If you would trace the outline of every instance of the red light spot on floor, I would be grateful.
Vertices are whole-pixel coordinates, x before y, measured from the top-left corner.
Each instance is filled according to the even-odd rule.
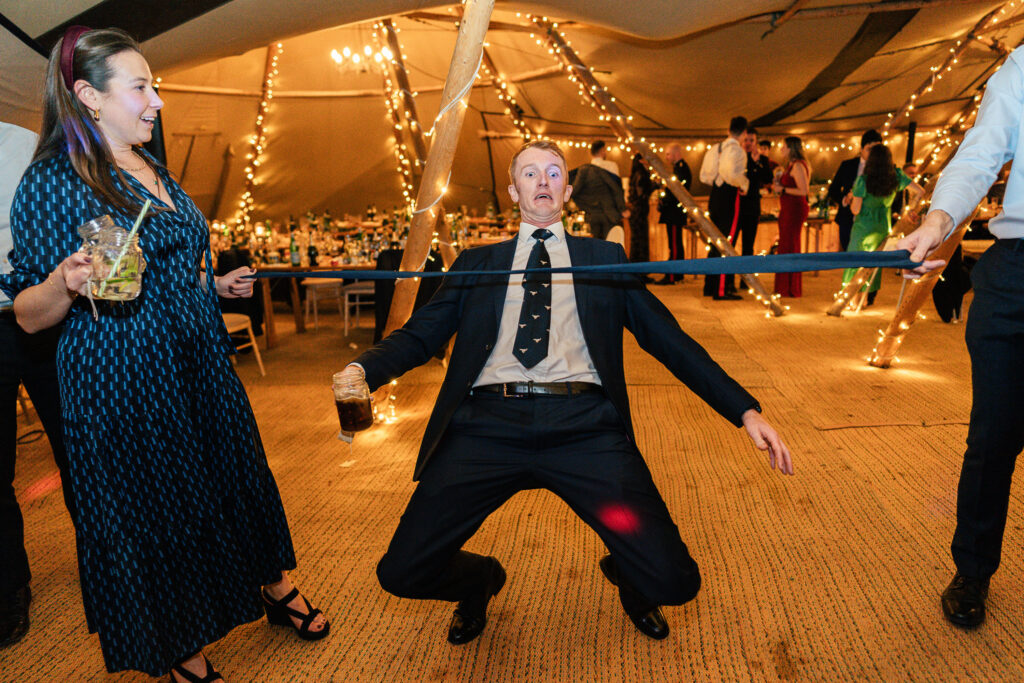
[[[52,492],[61,488],[61,478],[59,472],[54,471],[50,474],[43,477],[30,484],[23,490],[21,498],[24,502],[28,503],[43,497]]]
[[[634,534],[638,532],[640,528],[640,521],[638,515],[627,505],[615,503],[617,504],[610,504],[600,509],[597,514],[599,520],[608,528],[612,531],[621,534]]]

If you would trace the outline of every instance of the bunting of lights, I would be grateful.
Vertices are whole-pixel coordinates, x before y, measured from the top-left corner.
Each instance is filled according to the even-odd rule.
[[[235,216],[236,221],[243,230],[248,231],[254,204],[253,192],[259,183],[258,177],[260,166],[265,162],[266,137],[265,133],[267,120],[273,95],[274,80],[278,74],[278,62],[283,49],[282,43],[278,42],[268,46],[261,90],[261,98],[255,121],[255,133],[250,139],[250,150],[246,156],[247,164],[245,168],[245,186]]]
[[[637,137],[631,123],[633,117],[624,114],[609,91],[597,81],[590,70],[580,59],[564,34],[558,29],[558,25],[544,17],[528,14],[527,18],[537,26],[547,41],[549,54],[556,56],[568,71],[570,81],[575,83],[583,98],[597,111],[599,119],[607,122],[618,139],[620,146],[640,153],[656,175],[677,198],[685,211],[693,215],[699,231],[707,241],[712,243],[724,254],[735,257],[736,253],[728,240],[709,219],[708,212],[701,210],[692,197],[671,173],[662,159],[652,149],[644,137]],[[779,301],[778,295],[769,295],[756,274],[744,274],[743,278],[757,300],[769,309],[766,313],[767,317],[784,315],[785,309]]]

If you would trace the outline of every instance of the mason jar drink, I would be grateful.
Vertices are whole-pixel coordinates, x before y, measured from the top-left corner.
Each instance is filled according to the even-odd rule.
[[[137,234],[129,238],[129,232],[115,225],[110,217],[106,215],[89,222],[79,228],[78,233],[83,239],[82,250],[92,258],[92,274],[90,278],[90,289],[93,298],[116,301],[127,301],[135,299],[141,291],[142,276],[146,263],[139,246]]]
[[[367,429],[373,425],[374,418],[371,406],[369,390],[365,381],[361,379],[352,380],[344,376],[341,371],[333,376],[333,389],[341,430],[345,432],[355,432]]]

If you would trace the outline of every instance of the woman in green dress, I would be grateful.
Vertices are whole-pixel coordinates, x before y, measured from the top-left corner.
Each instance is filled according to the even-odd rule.
[[[895,167],[891,152],[885,145],[879,144],[872,147],[866,160],[863,174],[857,178],[852,189],[851,210],[855,216],[848,251],[875,251],[891,232],[891,207],[897,193],[906,189],[913,195],[907,205],[913,205],[924,192],[923,188],[906,175],[902,170]],[[869,283],[851,300],[850,309],[859,310],[864,304],[871,305],[880,286],[880,269],[876,271]],[[857,269],[849,268],[844,271],[844,286],[852,279]]]

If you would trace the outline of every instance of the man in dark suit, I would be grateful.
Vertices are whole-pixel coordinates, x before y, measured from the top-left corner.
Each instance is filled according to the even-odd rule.
[[[748,126],[741,141],[743,147],[747,154],[746,174],[749,184],[746,193],[740,197],[738,228],[740,235],[741,255],[752,255],[761,214],[761,189],[766,186],[770,187],[773,179],[769,158],[761,153],[758,141],[756,128]]]
[[[414,474],[419,483],[376,573],[383,588],[400,597],[458,602],[447,633],[451,644],[468,643],[485,628],[487,602],[503,587],[507,575],[497,559],[460,550],[489,514],[521,489],[546,488],[562,498],[602,539],[610,551],[598,564],[608,580],[618,587],[623,608],[639,630],[652,638],[664,638],[669,630],[659,605],[680,605],[696,596],[701,577],[638,451],[632,425],[623,368],[623,330],[628,328],[642,346],[735,426],[744,426],[757,447],[769,453],[771,466],[792,474],[791,456],[773,428],[761,417],[758,403],[680,329],[673,315],[631,274],[505,274],[506,270],[628,263],[619,244],[566,235],[559,217],[573,188],[567,185],[564,156],[552,142],[536,141],[524,145],[512,160],[510,194],[520,207],[523,221],[517,239],[462,252],[451,271],[498,271],[494,274],[445,279],[435,297],[402,327],[350,364],[343,374],[366,381],[372,391],[431,358],[435,350],[457,333],[449,367],[425,432]]]
[[[870,129],[863,134],[861,140],[861,150],[859,156],[841,162],[829,187],[828,193],[830,202],[838,207],[835,220],[839,228],[839,235],[841,250],[845,251],[849,244],[854,218],[853,214],[849,207],[852,196],[852,188],[857,178],[862,174],[871,147],[882,143],[882,137],[876,130]]]
[[[659,222],[665,224],[668,239],[669,253],[669,260],[677,260],[685,258],[685,252],[683,244],[683,229],[687,222],[686,214],[675,195],[666,188],[662,188],[658,205],[659,215]],[[683,156],[683,147],[677,143],[671,143],[666,150],[666,159],[673,170],[673,174],[678,181],[686,190],[690,191],[692,183],[692,172]],[[682,281],[682,276],[667,274],[655,284],[674,284],[677,280]],[[695,254],[689,256],[694,259]]]
[[[599,239],[605,239],[613,226],[622,224],[623,219],[629,216],[620,177],[602,166],[592,162],[573,169],[569,175],[569,184],[574,188],[573,198],[577,206],[585,212],[592,236]],[[595,159],[601,159],[600,155],[605,148],[605,143],[598,141],[592,145],[592,154]]]

